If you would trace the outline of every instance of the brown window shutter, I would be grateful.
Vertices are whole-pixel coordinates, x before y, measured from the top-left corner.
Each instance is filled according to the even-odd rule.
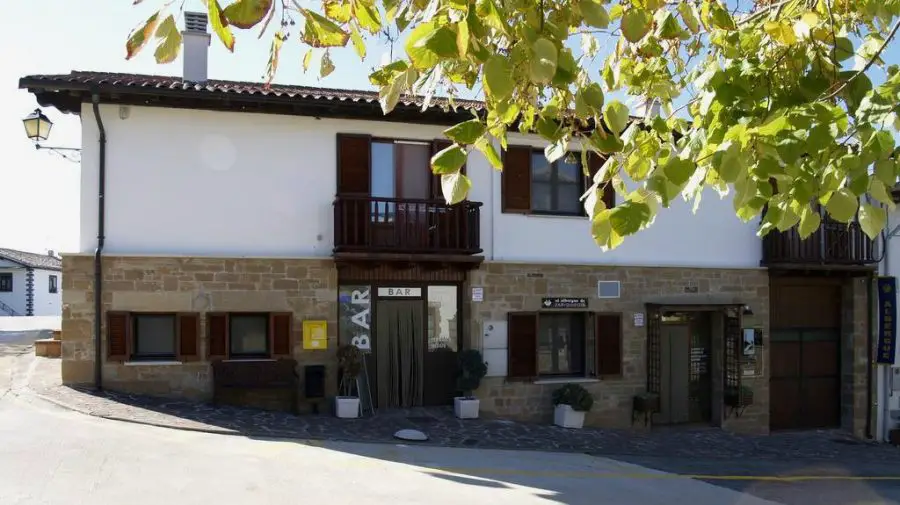
[[[437,200],[443,200],[444,198],[441,185],[441,176],[437,174],[432,174],[431,194],[431,198]],[[432,156],[442,150],[453,144],[448,139],[436,139],[432,142],[431,151]],[[466,163],[460,168],[460,173],[465,174],[466,172]],[[429,172],[431,169],[429,164],[429,166]]]
[[[207,356],[209,361],[221,359],[226,359],[228,355],[228,340],[229,328],[228,315],[224,313],[207,313],[207,323],[208,343]]]
[[[590,177],[585,183],[585,189],[589,188],[593,183],[593,176],[601,169],[607,158],[591,151],[588,155]],[[601,188],[603,189],[602,200],[608,209],[615,207],[616,201],[615,190],[611,182],[609,182]]]
[[[129,312],[107,312],[107,360],[111,362],[125,362],[130,356],[132,333],[132,326]]]
[[[596,314],[596,327],[597,371],[597,376],[622,376],[622,327],[621,314]]]
[[[509,146],[504,154],[502,178],[502,212],[509,213],[529,213],[531,209],[531,157],[532,151],[531,147]]]
[[[269,333],[272,357],[278,358],[283,357],[292,357],[292,331],[293,313],[270,313]]]
[[[508,368],[507,375],[511,378],[531,378],[537,376],[537,313],[509,313],[508,318]]]
[[[199,353],[200,319],[199,315],[194,313],[183,313],[177,315],[177,338],[179,354],[179,360],[185,362],[199,360]]]
[[[351,194],[370,195],[371,142],[371,137],[367,135],[351,134],[337,134],[337,190],[339,194]]]

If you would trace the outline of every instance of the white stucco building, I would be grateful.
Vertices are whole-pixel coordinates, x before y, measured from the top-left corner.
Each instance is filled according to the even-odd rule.
[[[0,248],[0,316],[59,316],[61,312],[61,260],[51,251],[46,254],[38,254],[10,249]]]

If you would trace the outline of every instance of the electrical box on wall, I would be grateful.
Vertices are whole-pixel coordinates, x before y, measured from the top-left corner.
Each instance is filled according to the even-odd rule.
[[[900,391],[900,367],[891,367],[892,372],[891,385],[893,391]]]
[[[483,349],[505,349],[508,347],[507,342],[507,321],[485,321],[483,325],[483,338],[482,345]]]

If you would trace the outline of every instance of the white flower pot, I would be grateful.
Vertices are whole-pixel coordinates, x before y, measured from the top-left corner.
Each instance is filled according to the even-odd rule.
[[[336,397],[335,402],[335,409],[336,417],[341,418],[359,418],[360,399],[356,397]]]
[[[556,405],[554,412],[554,424],[561,427],[568,428],[574,428],[579,429],[583,427],[584,422],[585,412],[577,411],[573,410],[570,405],[561,405]]]
[[[462,419],[477,419],[479,415],[479,408],[480,402],[477,398],[455,397],[454,400],[454,411],[457,418]]]

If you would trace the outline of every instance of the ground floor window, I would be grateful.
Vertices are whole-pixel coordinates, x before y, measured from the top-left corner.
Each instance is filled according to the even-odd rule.
[[[207,329],[208,337],[207,356],[210,361],[218,359],[269,359],[292,356],[293,332],[293,312],[276,313],[257,312],[255,313],[207,313]]]
[[[13,292],[13,278],[12,273],[0,273],[0,292]]]
[[[554,377],[592,377],[621,375],[622,349],[622,333],[621,314],[578,312],[523,312],[509,314],[508,329],[508,376],[515,378]]]
[[[153,313],[112,311],[107,313],[106,328],[106,337],[107,359],[114,362],[135,361],[190,361],[199,359],[200,331],[200,315],[195,313]]]

